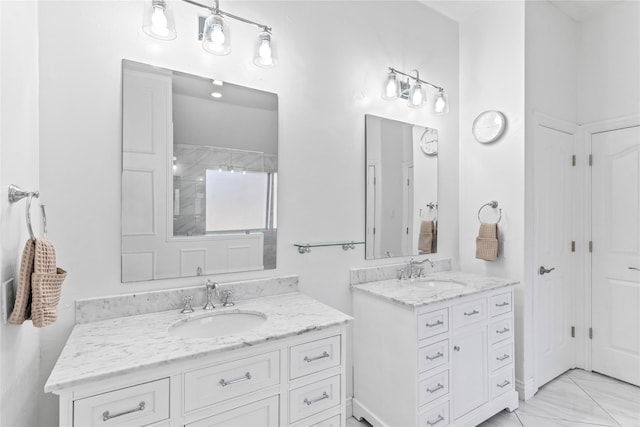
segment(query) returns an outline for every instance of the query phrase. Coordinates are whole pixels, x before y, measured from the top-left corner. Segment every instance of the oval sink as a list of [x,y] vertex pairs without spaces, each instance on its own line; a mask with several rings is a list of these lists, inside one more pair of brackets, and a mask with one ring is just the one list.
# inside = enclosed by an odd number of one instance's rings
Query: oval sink
[[445,289],[458,289],[466,287],[464,283],[454,281],[444,280],[423,279],[421,280],[417,280],[414,282],[412,284],[417,286],[442,290]]
[[250,330],[260,325],[266,321],[266,316],[258,313],[242,312],[233,312],[229,313],[214,313],[204,316],[196,317],[181,321],[176,323],[169,328],[169,334],[183,338],[213,338],[226,335],[231,335]]

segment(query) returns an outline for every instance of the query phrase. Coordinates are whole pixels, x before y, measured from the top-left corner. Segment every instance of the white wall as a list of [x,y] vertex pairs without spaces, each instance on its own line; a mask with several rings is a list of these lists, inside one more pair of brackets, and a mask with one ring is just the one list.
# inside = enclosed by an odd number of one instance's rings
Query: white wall
[[[44,1],[40,6],[40,117],[42,191],[49,203],[49,235],[57,247],[59,264],[69,272],[63,288],[59,320],[42,334],[42,369],[41,384],[45,381],[74,323],[73,302],[79,298],[203,283],[201,278],[120,284],[121,59],[125,58],[210,77],[277,93],[279,97],[279,172],[278,269],[271,271],[217,276],[218,281],[299,273],[301,290],[347,313],[351,312],[349,268],[385,264],[390,260],[364,261],[364,245],[346,252],[339,248],[319,248],[306,255],[298,254],[293,242],[363,239],[365,227],[364,114],[368,113],[439,129],[440,139],[440,208],[439,256],[456,256],[458,250],[458,24],[415,2],[227,2],[225,8],[230,12],[271,25],[278,42],[280,65],[275,70],[260,70],[251,64],[254,28],[233,23],[233,53],[225,58],[206,55],[193,35],[197,10],[183,2],[174,2],[179,39],[168,43],[149,39],[141,33],[142,3],[119,1]],[[388,65],[407,71],[418,67],[423,78],[447,88],[452,106],[450,115],[435,118],[423,110],[408,109],[403,101],[385,102],[379,96]],[[49,394],[42,405],[42,419],[51,422],[57,411],[57,399]]]
[[[38,21],[37,2],[1,1],[0,6],[0,209],[1,244],[0,261],[1,270],[0,283],[15,277],[17,283],[20,253],[28,236],[24,216],[26,199],[12,205],[7,201],[7,189],[10,184],[15,184],[29,190],[39,189],[38,111],[38,45],[37,32],[24,29],[35,29]],[[0,426],[6,427],[21,426],[29,427],[38,425],[38,411],[34,409],[38,401],[33,399],[43,393],[39,379],[40,365],[39,331],[28,321],[21,325],[0,325],[0,384],[2,384],[0,398]],[[32,219],[37,223],[40,217],[36,199],[32,204]]]
[[640,2],[634,0],[621,2],[607,9],[602,13],[580,23],[578,82],[578,121],[583,124],[640,113],[640,40]]
[[[521,381],[525,376],[525,362],[530,363],[524,356],[527,344],[522,338],[524,330],[524,290],[526,286],[524,279],[524,187],[525,183],[524,166],[525,155],[524,102],[525,81],[524,32],[524,1],[488,2],[474,14],[460,23],[460,219],[460,267],[462,271],[513,278],[521,282],[516,291],[515,311],[516,315],[516,378]],[[491,200],[497,200],[502,211],[502,219],[499,225],[501,243],[498,261],[490,262],[475,259],[475,241],[479,225],[477,216],[478,208]],[[471,133],[471,125],[476,116],[486,110],[497,110],[503,112],[507,119],[507,129],[501,139],[491,144],[484,145],[476,142]],[[484,220],[498,217],[490,209],[482,214]]]

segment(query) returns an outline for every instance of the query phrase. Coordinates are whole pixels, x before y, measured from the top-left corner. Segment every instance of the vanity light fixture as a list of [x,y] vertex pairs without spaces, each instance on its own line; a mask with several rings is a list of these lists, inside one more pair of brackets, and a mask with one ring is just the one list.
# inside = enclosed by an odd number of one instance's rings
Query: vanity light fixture
[[[199,37],[202,42],[203,49],[209,53],[222,56],[231,53],[230,30],[227,22],[227,18],[231,19],[257,27],[260,31],[256,39],[253,62],[257,66],[263,68],[274,68],[278,63],[276,48],[272,38],[272,30],[269,26],[237,16],[221,10],[219,6],[219,0],[214,0],[212,7],[192,0],[180,0],[186,3],[209,10],[210,14],[207,18],[199,20]],[[146,0],[143,19],[143,31],[151,37],[161,40],[174,40],[177,35],[172,11],[167,0]]]
[[[415,76],[400,71],[392,67],[389,67],[389,72],[384,83],[382,98],[388,100],[392,100],[400,98],[407,100],[409,107],[416,108],[424,106],[427,101],[426,86],[430,86],[438,91],[432,101],[432,110],[434,114],[445,114],[449,112],[448,97],[443,88],[421,79],[420,80],[419,71],[414,69]],[[406,77],[406,81],[399,80],[399,75]]]

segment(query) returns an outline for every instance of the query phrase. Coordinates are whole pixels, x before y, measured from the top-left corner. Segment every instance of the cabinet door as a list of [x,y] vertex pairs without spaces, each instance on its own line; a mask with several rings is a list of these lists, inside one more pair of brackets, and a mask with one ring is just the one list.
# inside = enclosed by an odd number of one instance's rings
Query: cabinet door
[[279,401],[278,396],[273,396],[268,398],[239,407],[205,419],[186,425],[186,427],[247,427],[251,426],[270,427],[277,427],[279,423],[279,418],[278,414],[279,408]]
[[488,343],[487,332],[487,325],[480,328],[476,328],[453,337],[451,354],[452,366],[451,370],[452,382],[451,388],[453,407],[453,418],[457,419],[488,401],[487,377],[488,373],[487,347]]

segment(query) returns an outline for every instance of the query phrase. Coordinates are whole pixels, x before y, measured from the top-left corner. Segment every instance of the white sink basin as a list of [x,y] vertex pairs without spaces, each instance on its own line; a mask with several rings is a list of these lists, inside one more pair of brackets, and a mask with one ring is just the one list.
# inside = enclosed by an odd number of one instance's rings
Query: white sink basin
[[439,290],[452,289],[458,289],[467,287],[464,283],[454,281],[446,280],[420,279],[418,279],[411,283],[412,285],[417,286],[424,288],[431,288]]
[[228,313],[213,313],[203,316],[195,317],[175,323],[169,329],[169,334],[183,338],[213,338],[226,335],[231,335],[250,330],[262,324],[267,320],[265,315],[257,313],[245,312],[232,312]]

